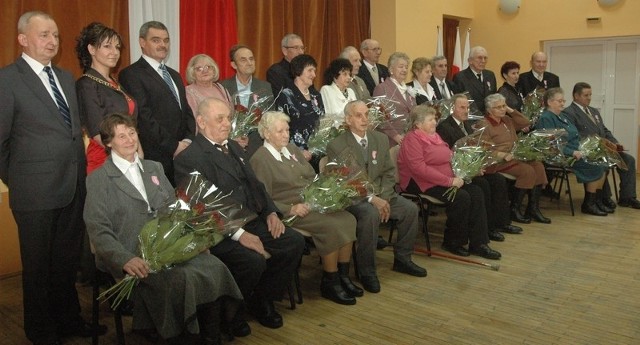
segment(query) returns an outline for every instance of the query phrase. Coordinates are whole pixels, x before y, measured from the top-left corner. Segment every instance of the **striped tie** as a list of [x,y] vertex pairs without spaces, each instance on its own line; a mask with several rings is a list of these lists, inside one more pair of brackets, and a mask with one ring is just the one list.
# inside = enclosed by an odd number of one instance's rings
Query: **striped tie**
[[163,78],[166,83],[171,91],[178,102],[179,105],[180,103],[179,98],[170,75],[167,69],[165,64],[161,64],[159,68],[161,70]]
[[57,104],[59,111],[68,127],[71,128],[71,122],[70,111],[68,106],[62,94],[55,81],[52,70],[49,66],[45,66],[44,69],[48,76],[49,82],[53,92],[55,100]]

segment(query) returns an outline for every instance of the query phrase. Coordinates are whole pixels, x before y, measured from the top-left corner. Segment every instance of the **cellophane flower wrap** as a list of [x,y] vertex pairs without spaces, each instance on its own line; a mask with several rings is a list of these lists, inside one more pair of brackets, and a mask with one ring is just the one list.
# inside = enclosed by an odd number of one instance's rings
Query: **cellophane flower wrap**
[[[336,160],[328,163],[320,174],[316,175],[315,179],[301,191],[301,199],[309,206],[310,210],[322,213],[330,213],[342,210],[360,201],[370,195],[375,194],[375,189],[373,185],[369,180],[365,170],[356,161],[350,153],[345,153],[337,158]],[[292,225],[298,217],[293,216],[285,220],[286,225]]]
[[618,153],[616,144],[604,138],[595,135],[584,138],[580,141],[579,150],[582,154],[582,159],[587,163],[605,167],[609,167],[615,164],[621,169],[628,170],[627,166]]
[[560,161],[564,156],[562,150],[565,144],[566,130],[562,129],[539,129],[524,135],[519,136],[511,152],[515,160],[526,162],[531,161]]
[[386,96],[377,96],[371,98],[367,103],[368,111],[369,127],[372,131],[384,123],[391,121],[395,119],[399,119],[404,118],[404,115],[400,115],[396,114],[395,107],[396,101],[390,99]]
[[[470,183],[473,177],[480,175],[485,167],[495,163],[495,161],[492,157],[490,148],[494,145],[482,139],[484,128],[480,128],[473,133],[460,139],[455,143],[451,160],[451,165],[454,176],[463,179],[466,183]],[[459,188],[455,186],[450,186],[443,195],[450,201],[454,200]]]
[[542,87],[532,91],[524,98],[523,103],[522,110],[522,114],[529,119],[532,127],[534,126],[538,119],[544,111],[544,107],[543,96],[545,91]]
[[[258,123],[259,123],[263,113],[272,107],[274,102],[273,97],[269,96],[265,96],[263,97],[254,99],[254,101],[248,108],[239,103],[234,106],[234,114],[232,120],[232,128],[229,137],[231,138],[246,137],[251,132],[257,129]],[[257,96],[255,93],[250,96]]]
[[[139,256],[149,264],[151,274],[167,269],[171,269],[174,265],[186,262],[223,240],[225,236],[232,234],[249,221],[255,218],[255,214],[244,208],[225,194],[218,190],[216,186],[203,178],[200,173],[193,171],[188,182],[176,190],[177,200],[169,205],[165,206],[158,210],[155,217],[144,225],[139,234]],[[99,300],[111,300],[111,306],[114,310],[124,300],[128,299],[140,278],[129,275],[98,296]]]
[[338,136],[347,129],[344,123],[337,124],[335,118],[330,116],[325,115],[319,119],[315,129],[307,141],[308,151],[315,155],[321,156],[325,156],[328,143]]

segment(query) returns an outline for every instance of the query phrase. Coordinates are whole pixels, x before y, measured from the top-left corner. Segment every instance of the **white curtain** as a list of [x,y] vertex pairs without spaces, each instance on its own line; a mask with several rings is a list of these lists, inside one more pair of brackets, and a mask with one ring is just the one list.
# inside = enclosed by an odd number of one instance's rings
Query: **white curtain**
[[138,42],[139,34],[139,30],[142,24],[149,21],[155,20],[163,23],[168,29],[170,40],[170,53],[166,64],[179,72],[180,60],[180,31],[179,24],[180,16],[179,12],[180,4],[179,0],[136,0],[128,2],[129,14],[130,58],[132,63],[138,60],[142,54],[140,46]]

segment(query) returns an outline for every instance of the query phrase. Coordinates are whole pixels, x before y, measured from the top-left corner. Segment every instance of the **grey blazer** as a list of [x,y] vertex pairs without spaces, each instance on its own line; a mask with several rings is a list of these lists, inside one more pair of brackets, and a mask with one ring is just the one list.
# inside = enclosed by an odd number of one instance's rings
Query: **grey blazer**
[[144,169],[141,173],[149,203],[150,213],[147,203],[139,192],[134,186],[114,164],[110,155],[103,165],[90,174],[87,178],[87,195],[84,211],[84,217],[89,237],[95,248],[97,267],[103,270],[107,270],[115,277],[123,277],[123,265],[134,257],[138,256],[138,234],[147,221],[153,218],[153,210],[157,210],[175,200],[174,190],[165,175],[161,165],[157,162],[146,160],[141,160]]
[[607,139],[615,143],[619,143],[610,131],[604,124],[600,113],[596,108],[590,107],[589,108],[590,113],[595,117],[597,124],[593,122],[585,112],[575,103],[573,103],[562,111],[575,126],[579,132],[579,136],[582,138],[592,135],[597,135]]
[[0,70],[0,177],[9,187],[10,208],[20,211],[48,210],[62,207],[72,202],[78,183],[84,184],[86,165],[76,93],[75,83],[71,74],[55,66],[53,70],[59,81],[68,103],[71,117],[71,130],[64,122],[55,102],[40,79],[21,56],[12,64]]
[[[271,88],[271,84],[265,81],[253,77],[252,80],[251,87],[252,97],[249,98],[249,107],[255,102],[253,95],[255,95],[259,98],[271,96],[270,104],[274,102],[273,94]],[[236,79],[235,75],[230,78],[220,82],[227,90],[234,100],[234,104],[239,103],[237,100],[237,92],[238,94]]]

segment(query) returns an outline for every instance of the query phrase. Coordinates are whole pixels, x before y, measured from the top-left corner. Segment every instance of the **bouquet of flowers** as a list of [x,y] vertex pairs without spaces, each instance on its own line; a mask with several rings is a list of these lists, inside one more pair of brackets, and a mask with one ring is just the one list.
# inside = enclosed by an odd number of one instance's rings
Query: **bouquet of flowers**
[[582,158],[586,163],[607,167],[616,164],[620,169],[627,170],[628,168],[620,156],[617,150],[617,145],[606,139],[596,136],[590,136],[580,140],[579,150],[582,154]]
[[[482,139],[484,128],[481,128],[472,134],[457,140],[454,146],[454,151],[451,160],[451,165],[454,175],[459,178],[463,179],[466,183],[470,183],[472,178],[481,174],[483,169],[487,166],[496,162],[492,159],[489,148],[494,145]],[[443,195],[450,201],[454,200],[459,187],[453,186],[447,189]]]
[[386,122],[405,117],[403,115],[399,115],[395,113],[395,104],[396,102],[390,99],[385,96],[378,96],[376,97],[372,97],[367,104],[368,108],[369,128],[373,130],[382,124]]
[[[139,254],[149,265],[151,273],[156,273],[192,259],[200,253],[222,241],[225,236],[236,231],[256,216],[250,211],[245,209],[239,204],[218,190],[216,186],[201,177],[200,173],[193,172],[190,179],[184,186],[177,189],[177,200],[159,211],[155,217],[144,225],[139,234]],[[111,306],[114,310],[124,300],[128,299],[133,289],[139,281],[138,277],[128,275],[123,279],[98,296],[99,300],[113,299]]]
[[[353,157],[349,153],[345,153],[335,161],[328,163],[323,171],[308,185],[301,192],[301,197],[305,203],[309,205],[310,210],[322,213],[328,213],[342,210],[363,198],[374,194],[374,188],[368,179],[366,172],[358,165]],[[292,225],[298,217],[293,216],[285,220],[285,224]]]
[[523,135],[519,137],[514,146],[512,152],[514,159],[521,161],[535,161],[556,160],[558,156],[563,157],[562,150],[564,143],[563,139],[567,132],[563,129],[541,129],[530,132],[528,135]]
[[253,94],[255,97],[254,101],[249,108],[246,107],[239,103],[236,104],[234,108],[234,112],[232,120],[232,128],[229,137],[231,138],[246,137],[251,131],[256,130],[259,122],[263,113],[272,107],[273,101],[272,97],[268,96],[257,98],[257,94]]
[[544,107],[543,97],[545,90],[540,88],[530,92],[524,99],[523,104],[522,110],[522,114],[530,120],[531,126],[535,125],[537,120],[544,111],[545,105]]
[[333,118],[324,116],[318,122],[315,129],[307,141],[308,150],[313,154],[321,156],[326,155],[327,144],[347,129],[343,122],[337,127],[335,126],[336,122]]

